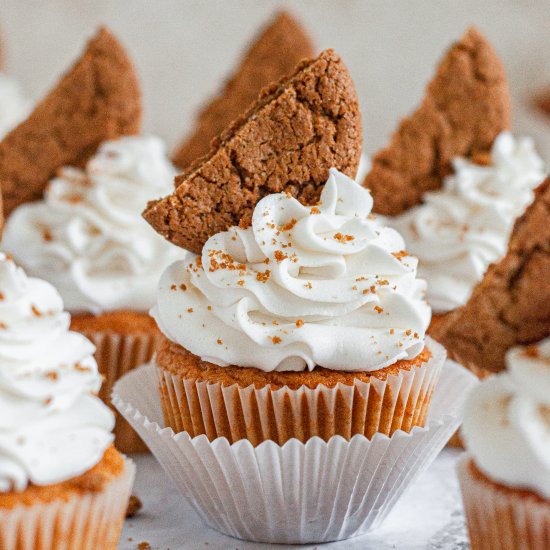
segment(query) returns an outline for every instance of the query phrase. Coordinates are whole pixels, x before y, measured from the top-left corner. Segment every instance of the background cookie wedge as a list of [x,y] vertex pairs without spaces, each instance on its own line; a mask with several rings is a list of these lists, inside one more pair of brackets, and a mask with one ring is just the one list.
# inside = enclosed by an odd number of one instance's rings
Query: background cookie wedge
[[154,229],[174,244],[198,253],[210,236],[226,229],[251,215],[254,206],[264,195],[286,191],[306,203],[315,203],[332,166],[354,178],[360,158],[362,137],[361,117],[355,88],[345,65],[334,51],[326,50],[316,59],[303,62],[293,75],[263,90],[255,104],[214,142],[210,154],[197,161],[185,172],[176,178],[176,191],[162,200],[150,202],[143,215]]
[[431,335],[446,347],[451,357],[466,366],[496,372],[505,368],[505,352],[514,346],[534,343],[550,335],[550,177],[536,189],[535,201],[516,222],[510,241],[507,254],[500,262],[492,265],[475,289],[466,305],[450,313],[435,328]]
[[374,156],[371,169],[364,181],[364,185],[371,190],[374,198],[374,210],[381,214],[394,216],[421,202],[422,193],[440,188],[443,178],[451,172],[451,160],[456,156],[474,157],[488,153],[496,136],[504,130],[509,129],[511,120],[509,91],[503,67],[493,48],[477,29],[469,28],[460,41],[454,44],[443,58],[432,81],[428,85],[421,105],[411,116],[401,121],[388,146]]
[[133,66],[119,42],[107,29],[102,28],[88,44],[81,57],[37,106],[28,118],[8,134],[0,144],[0,184],[4,200],[4,213],[6,217],[20,204],[41,198],[47,182],[54,176],[57,169],[64,165],[83,166],[102,141],[139,132],[141,124],[141,97],[138,83]]
[[196,159],[208,153],[211,140],[217,136],[248,108],[255,100],[263,87],[291,73],[299,62],[314,55],[314,50],[309,37],[299,22],[286,12],[279,12],[255,38],[244,55],[234,73],[224,85],[219,94],[207,103],[199,113],[193,130],[175,152],[172,159],[175,165],[185,169]]

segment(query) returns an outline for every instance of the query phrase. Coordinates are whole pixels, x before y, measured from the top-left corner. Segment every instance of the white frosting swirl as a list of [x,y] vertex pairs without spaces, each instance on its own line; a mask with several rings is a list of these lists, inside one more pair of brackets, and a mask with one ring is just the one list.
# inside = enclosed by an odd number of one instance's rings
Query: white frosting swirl
[[481,383],[471,394],[466,405],[462,433],[463,438],[479,469],[492,479],[508,486],[531,490],[546,499],[550,499],[550,337],[537,345],[526,348],[515,348],[508,352],[507,359],[508,370]]
[[15,80],[0,72],[0,138],[2,138],[26,117],[29,113],[30,109],[30,102],[23,96],[20,85]]
[[184,254],[153,231],[141,216],[144,205],[150,200],[172,192],[175,170],[168,160],[162,142],[156,137],[128,137],[104,143],[87,165],[85,171],[68,167],[61,169],[59,175],[50,182],[43,201],[22,205],[9,217],[2,245],[29,274],[45,278],[59,290],[69,311],[98,313],[120,309],[147,311],[154,302],[157,283],[165,267]]
[[489,265],[505,254],[510,233],[516,219],[533,199],[533,190],[545,177],[543,162],[534,149],[533,141],[528,138],[515,138],[508,132],[503,132],[496,139],[492,148],[490,165],[484,166],[475,164],[463,158],[453,160],[454,174],[446,178],[440,191],[426,193],[423,198],[424,203],[393,219],[388,219],[388,223],[403,235],[409,252],[419,258],[418,275],[428,281],[428,299],[435,313],[443,313],[463,305],[469,297],[474,286],[480,281]]
[[317,206],[308,208],[284,193],[267,196],[256,205],[250,228],[235,227],[211,237],[203,247],[202,260],[193,255],[184,262],[177,262],[166,270],[160,281],[157,304],[152,313],[166,336],[207,361],[220,365],[252,366],[267,371],[312,369],[316,366],[345,371],[372,371],[415,356],[423,349],[425,332],[430,320],[430,310],[424,300],[425,282],[416,278],[417,260],[403,252],[404,242],[396,231],[380,226],[371,214],[372,198],[367,190],[333,168]]
[[0,491],[23,490],[29,484],[46,485],[62,481],[84,473],[98,462],[113,439],[114,416],[108,407],[92,394],[100,390],[101,380],[93,354],[95,349],[92,343],[80,334],[69,331],[70,317],[63,309],[61,297],[49,283],[29,277],[10,260],[0,253]]

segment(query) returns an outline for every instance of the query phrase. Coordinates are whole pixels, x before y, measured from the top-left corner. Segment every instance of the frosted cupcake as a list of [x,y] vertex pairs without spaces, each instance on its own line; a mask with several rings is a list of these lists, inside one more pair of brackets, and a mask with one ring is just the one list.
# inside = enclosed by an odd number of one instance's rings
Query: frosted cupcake
[[102,382],[93,355],[95,346],[82,335],[69,331],[70,317],[63,309],[62,299],[50,283],[29,277],[9,259],[0,254],[0,435],[0,547],[15,550],[30,548],[52,549],[62,547],[116,549],[134,475],[134,466],[112,447],[114,419],[112,412],[95,396]]
[[507,355],[507,371],[485,381],[473,391],[467,403],[462,430],[462,436],[470,455],[460,463],[460,479],[472,549],[509,549],[542,550],[549,547],[550,534],[550,339],[546,338],[538,344],[510,350]]
[[245,438],[257,444],[268,438],[281,444],[293,437],[303,441],[317,434],[325,440],[336,434],[349,438],[358,433],[371,438],[377,431],[386,435],[424,425],[432,392],[444,357],[441,347],[424,339],[431,312],[424,299],[425,282],[416,278],[417,260],[404,251],[404,242],[397,232],[379,225],[371,214],[372,199],[368,191],[349,178],[333,169],[316,206],[305,206],[286,193],[270,195],[256,204],[250,226],[233,227],[208,239],[200,255],[191,255],[167,268],[160,281],[157,304],[152,313],[165,337],[156,357],[165,423],[177,431],[186,431],[192,436],[204,433],[211,439],[225,435],[230,442]]
[[[73,317],[71,327],[94,342],[100,371],[107,378],[101,396],[108,401],[112,384],[122,373],[150,359],[159,336],[154,322],[147,312],[154,302],[157,284],[164,268],[186,254],[174,248],[151,230],[140,215],[143,204],[170,191],[173,186],[174,170],[166,155],[164,146],[158,138],[149,136],[132,136],[103,143],[83,170],[64,166],[46,188],[43,200],[21,205],[9,217],[4,233],[3,246],[29,274],[43,277],[57,288]],[[135,449],[138,442],[134,433],[124,423],[116,427],[117,442],[127,453]]]

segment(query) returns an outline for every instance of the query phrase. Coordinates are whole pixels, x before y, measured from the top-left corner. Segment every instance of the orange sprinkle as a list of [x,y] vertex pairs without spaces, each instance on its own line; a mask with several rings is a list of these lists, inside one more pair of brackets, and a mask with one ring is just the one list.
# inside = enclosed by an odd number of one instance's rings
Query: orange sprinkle
[[352,241],[356,238],[354,236],[350,235],[344,235],[341,233],[337,233],[332,237],[336,240],[340,242],[347,242]]
[[32,311],[35,316],[40,317],[42,316],[42,313],[37,309],[35,305],[32,305],[31,308]]
[[174,284],[171,285],[171,290],[174,291],[177,289],[177,286]]
[[269,269],[264,272],[258,272],[256,275],[256,279],[261,282],[265,283],[270,278],[270,274],[271,272]]
[[304,324],[304,320],[299,319],[299,320],[295,321],[297,322],[295,323],[297,328],[299,328],[303,326]]
[[246,229],[250,227],[251,225],[251,218],[249,217],[243,217],[239,222],[239,228],[244,229]]
[[297,222],[298,221],[294,218],[292,218],[288,223],[283,226],[280,226],[278,227],[280,231],[290,231],[294,227]]
[[180,288],[182,291],[186,291],[187,289],[186,285],[183,283],[180,284]]
[[404,257],[409,256],[409,254],[407,251],[403,250],[402,250],[398,252],[393,252],[392,254],[395,258],[400,259]]
[[374,306],[375,311],[379,314],[380,314],[384,311],[383,310],[380,306],[376,305],[377,306]]
[[274,252],[274,256],[277,262],[280,262],[285,259],[289,257],[288,256],[279,250],[277,250]]
[[308,281],[304,286],[309,289],[312,289],[312,285],[311,282]]
[[221,339],[217,339],[217,343],[218,345],[222,345],[223,343]]
[[192,313],[193,312],[193,308],[189,308],[188,307],[187,312]]
[[271,339],[274,345],[275,344],[279,344],[281,342],[281,338],[277,336],[273,336]]
[[412,332],[412,331],[413,330],[409,329],[405,332],[406,336],[410,336]]
[[208,305],[210,306],[207,306],[208,311],[211,311],[212,310],[212,306]]
[[238,280],[237,283],[237,285],[242,286],[244,286],[245,282],[245,281],[241,279],[242,280]]
[[394,329],[390,329],[390,331],[389,331],[392,336],[395,332],[395,330]]
[[319,214],[321,213],[319,209],[316,207],[312,207],[310,211],[311,214]]

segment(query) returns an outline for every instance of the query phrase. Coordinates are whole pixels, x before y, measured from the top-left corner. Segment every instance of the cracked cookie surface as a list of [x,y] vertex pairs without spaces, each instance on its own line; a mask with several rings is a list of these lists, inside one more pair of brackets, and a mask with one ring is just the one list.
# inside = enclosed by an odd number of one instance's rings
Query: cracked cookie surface
[[456,155],[471,158],[489,152],[496,135],[510,127],[510,101],[508,88],[503,67],[492,47],[476,28],[469,28],[460,41],[453,45],[443,58],[432,81],[428,84],[421,106],[410,116],[402,121],[390,141],[389,145],[374,156],[371,169],[364,181],[364,186],[370,189],[374,198],[374,211],[381,214],[394,216],[421,202],[422,196],[426,191],[439,189],[445,176],[452,172],[451,161]]
[[446,347],[450,357],[465,365],[496,372],[505,368],[505,354],[511,347],[534,343],[550,335],[550,177],[537,188],[534,201],[524,214],[516,221],[506,256],[499,262],[491,266],[480,283],[475,288],[467,304],[447,315],[432,333],[433,337]]
[[281,192],[288,192],[307,205],[316,202],[332,166],[351,177],[355,177],[360,157],[362,137],[361,119],[356,92],[350,76],[340,57],[331,50],[326,50],[316,59],[302,62],[295,74],[263,90],[255,104],[214,142],[210,154],[197,161],[185,172],[176,178],[177,188],[173,194],[161,200],[150,202],[143,215],[156,231],[175,244],[198,254],[209,237],[230,227],[251,216],[255,204],[265,195]]
[[262,88],[291,73],[302,59],[312,57],[314,53],[310,39],[301,25],[286,12],[280,12],[274,18],[259,34],[248,48],[233,75],[225,84],[219,94],[208,102],[198,114],[195,126],[190,134],[175,152],[172,159],[175,165],[183,169],[187,168],[194,160],[208,153],[211,140],[218,135],[246,110],[254,102]]
[[139,87],[133,66],[119,42],[107,29],[102,28],[88,44],[81,57],[37,106],[27,119],[8,134],[0,144],[0,181],[4,202],[4,212],[7,217],[19,204],[40,199],[47,184],[61,166],[66,165],[82,167],[94,153],[101,142],[121,136],[138,133],[141,125],[141,101]]

